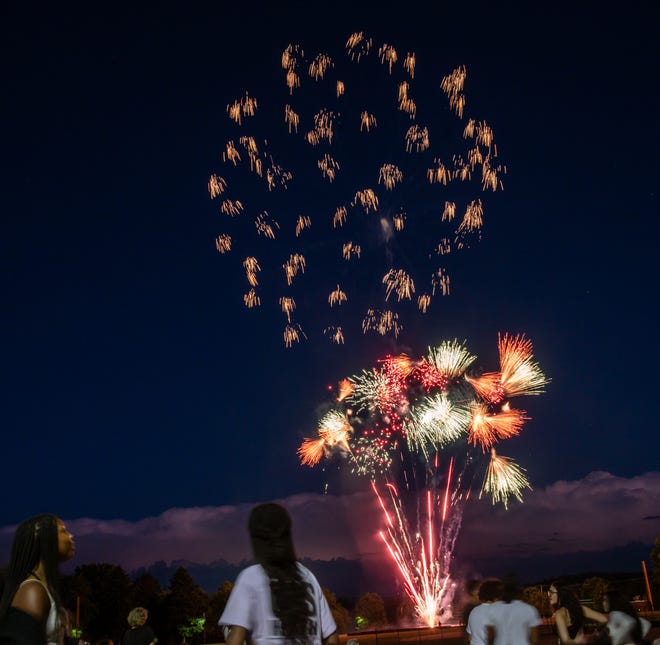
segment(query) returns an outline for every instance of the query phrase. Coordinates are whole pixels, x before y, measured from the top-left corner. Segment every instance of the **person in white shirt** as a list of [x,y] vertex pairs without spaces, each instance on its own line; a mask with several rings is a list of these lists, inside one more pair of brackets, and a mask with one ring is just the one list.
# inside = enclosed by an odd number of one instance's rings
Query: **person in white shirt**
[[618,589],[608,589],[605,593],[603,599],[603,608],[608,618],[605,631],[607,635],[606,641],[614,645],[638,644],[643,642],[651,628],[651,623],[645,618],[639,615],[633,606]]
[[301,645],[339,645],[335,622],[326,599],[315,576],[296,560],[291,531],[291,519],[287,511],[277,503],[260,504],[252,509],[247,523],[255,559],[258,563],[243,570],[239,575],[218,624],[231,627],[226,639],[227,645],[241,645],[247,641],[257,645],[278,645],[286,643],[295,643]]
[[538,610],[533,606],[519,599],[520,589],[515,577],[511,576],[504,579],[504,586],[501,600],[494,603],[491,608],[491,616],[495,645],[538,645],[538,627],[543,623]]
[[466,640],[469,645],[488,645],[491,641],[490,637],[492,626],[491,610],[493,603],[501,597],[502,589],[502,584],[500,580],[494,578],[482,581],[479,587],[478,596],[480,603],[470,611],[466,628],[467,636]]

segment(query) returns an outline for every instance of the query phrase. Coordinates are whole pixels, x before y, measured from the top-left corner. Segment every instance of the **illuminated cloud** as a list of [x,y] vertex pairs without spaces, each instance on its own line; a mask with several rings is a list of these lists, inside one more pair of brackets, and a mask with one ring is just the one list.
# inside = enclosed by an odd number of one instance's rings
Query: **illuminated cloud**
[[[582,480],[561,481],[527,493],[522,504],[510,504],[508,511],[487,501],[472,501],[467,505],[455,555],[456,568],[461,571],[487,574],[516,569],[526,577],[550,575],[567,566],[566,573],[585,570],[601,562],[603,570],[612,570],[611,554],[619,553],[622,568],[639,567],[638,552],[648,553],[660,531],[660,471],[629,478],[618,477],[604,472],[593,472]],[[158,562],[186,561],[203,564],[223,561],[237,565],[251,557],[246,525],[251,503],[235,506],[172,508],[160,515],[131,522],[123,520],[67,519],[67,526],[75,533],[78,549],[73,565],[88,562],[113,562],[129,571]],[[288,508],[293,518],[296,548],[299,557],[320,560],[343,558],[375,562],[382,558],[382,549],[376,535],[381,517],[369,491],[348,496],[298,494],[279,501]],[[0,528],[0,549],[6,561],[14,527]]]

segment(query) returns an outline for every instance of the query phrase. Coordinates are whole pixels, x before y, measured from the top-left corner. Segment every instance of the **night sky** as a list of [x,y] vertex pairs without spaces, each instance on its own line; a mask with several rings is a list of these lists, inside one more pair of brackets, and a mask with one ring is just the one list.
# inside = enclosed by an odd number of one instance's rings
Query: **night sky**
[[[552,380],[544,395],[520,402],[531,418],[522,434],[507,445],[507,453],[525,466],[535,491],[551,490],[560,480],[581,481],[597,470],[624,481],[657,471],[660,444],[656,428],[658,181],[660,47],[657,40],[658,9],[650,2],[605,9],[601,3],[557,4],[501,10],[491,4],[405,3],[370,10],[339,4],[218,3],[214,8],[98,9],[10,2],[3,5],[2,222],[0,257],[2,281],[0,424],[3,439],[0,526],[10,526],[38,512],[53,512],[71,521],[83,518],[137,522],[175,508],[228,507],[302,494],[320,494],[331,477],[322,469],[301,468],[295,452],[302,439],[312,434],[329,385],[372,364],[388,350],[419,354],[444,339],[464,339],[486,368],[497,369],[497,332],[523,333],[534,342],[535,357]],[[289,43],[299,42],[310,51],[342,51],[348,35],[358,30],[416,54],[420,72],[440,78],[459,65],[467,66],[467,102],[493,127],[506,171],[504,191],[489,194],[482,241],[464,254],[452,273],[452,293],[425,317],[419,315],[396,344],[360,334],[338,347],[317,336],[288,350],[282,341],[282,316],[276,307],[248,310],[242,305],[240,276],[214,248],[222,218],[207,192],[209,174],[222,171],[223,144],[234,133],[225,106],[248,91],[261,98],[285,90],[279,56]]]

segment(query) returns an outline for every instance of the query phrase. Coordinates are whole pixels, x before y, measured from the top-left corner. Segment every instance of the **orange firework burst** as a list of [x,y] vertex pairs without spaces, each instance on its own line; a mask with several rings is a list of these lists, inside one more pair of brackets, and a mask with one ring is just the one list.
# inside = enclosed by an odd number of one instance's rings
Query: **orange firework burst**
[[499,338],[498,346],[499,346],[501,374],[501,383],[505,393],[509,397],[524,395],[536,395],[543,392],[548,380],[532,357],[532,342],[522,335],[510,336],[506,334]]
[[519,434],[527,418],[524,411],[511,409],[508,404],[504,405],[499,413],[490,413],[488,407],[483,404],[475,404],[472,408],[472,416],[468,441],[474,445],[480,444],[484,452],[491,448],[496,441],[509,438]]

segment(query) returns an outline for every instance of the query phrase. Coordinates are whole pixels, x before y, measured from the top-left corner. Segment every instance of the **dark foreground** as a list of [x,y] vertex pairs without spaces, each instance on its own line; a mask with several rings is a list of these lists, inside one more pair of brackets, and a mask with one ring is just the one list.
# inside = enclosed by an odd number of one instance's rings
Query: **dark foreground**
[[[436,643],[444,643],[448,645],[465,645],[465,633],[462,626],[456,627],[447,627],[415,629],[406,629],[370,632],[362,632],[340,635],[341,645],[345,645],[349,639],[354,639],[361,645],[413,645],[418,644],[432,645]],[[543,625],[540,630],[539,645],[557,645],[557,638],[554,633],[552,625]],[[655,639],[660,638],[660,611],[652,614],[643,614],[654,624],[646,638],[651,642]]]

